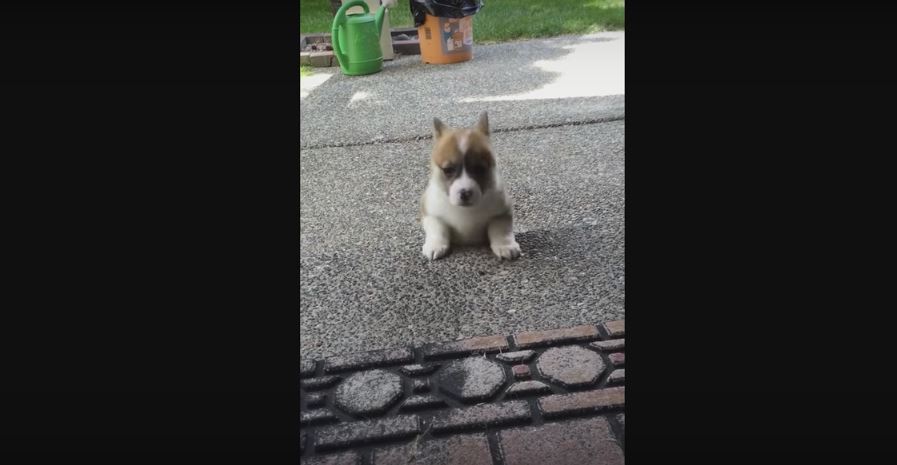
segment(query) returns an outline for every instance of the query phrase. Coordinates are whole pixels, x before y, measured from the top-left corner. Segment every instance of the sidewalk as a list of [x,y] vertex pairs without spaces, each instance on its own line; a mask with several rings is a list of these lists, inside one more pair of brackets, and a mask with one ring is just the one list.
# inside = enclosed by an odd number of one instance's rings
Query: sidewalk
[[[321,74],[315,87],[304,77],[306,96],[301,100],[300,163],[301,182],[300,347],[304,357],[318,358],[353,352],[460,339],[483,334],[509,334],[624,318],[624,157],[623,32],[476,47],[474,61],[450,66],[421,65],[416,55],[387,63],[383,72],[363,78]],[[524,255],[517,262],[498,262],[486,248],[458,249],[444,259],[430,263],[420,255],[423,234],[417,221],[419,196],[426,184],[432,119],[435,115],[452,125],[471,125],[480,111],[488,109],[500,169],[515,203],[515,230]]]
[[467,124],[482,110],[489,110],[496,130],[624,117],[624,32],[606,32],[586,36],[562,37],[475,47],[473,61],[451,65],[422,65],[419,56],[406,56],[384,64],[384,70],[377,74],[361,77],[342,76],[336,68],[315,68],[315,75],[302,79],[307,96],[301,99],[301,119],[300,146],[304,148],[426,138],[430,138],[432,116],[438,116],[448,124]]
[[516,334],[510,337],[490,336],[416,347],[400,346],[386,350],[342,355],[316,361],[300,360],[300,463],[311,465],[371,464],[376,465],[493,465],[620,465],[624,463],[625,353],[623,320],[601,324]]

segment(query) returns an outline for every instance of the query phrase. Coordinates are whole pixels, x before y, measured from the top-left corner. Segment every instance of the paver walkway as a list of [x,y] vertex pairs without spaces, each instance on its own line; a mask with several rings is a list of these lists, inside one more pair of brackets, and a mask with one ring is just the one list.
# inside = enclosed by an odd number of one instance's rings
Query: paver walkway
[[311,465],[396,465],[400,464],[457,465],[608,465],[624,464],[625,350],[623,320],[594,325],[473,338],[456,341],[340,355],[320,360],[300,360],[300,463]]

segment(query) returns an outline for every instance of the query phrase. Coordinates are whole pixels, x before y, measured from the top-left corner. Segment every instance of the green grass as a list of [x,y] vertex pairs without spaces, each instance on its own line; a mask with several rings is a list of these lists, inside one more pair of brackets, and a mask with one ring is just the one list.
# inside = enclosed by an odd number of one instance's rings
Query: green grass
[[[579,34],[610,30],[624,29],[625,0],[484,0],[484,7],[474,17],[474,39],[476,43],[486,43],[570,34]],[[300,0],[300,33],[329,32],[332,21],[329,0]],[[397,8],[389,9],[391,27],[406,27],[413,26],[408,0],[399,0]]]
[[300,77],[304,77],[309,76],[313,74],[313,70],[310,66],[300,65]]
[[[333,19],[329,0],[300,0],[300,33],[330,33]],[[409,0],[399,0],[397,7],[389,10],[390,26],[397,27],[413,26],[413,22],[410,11]]]

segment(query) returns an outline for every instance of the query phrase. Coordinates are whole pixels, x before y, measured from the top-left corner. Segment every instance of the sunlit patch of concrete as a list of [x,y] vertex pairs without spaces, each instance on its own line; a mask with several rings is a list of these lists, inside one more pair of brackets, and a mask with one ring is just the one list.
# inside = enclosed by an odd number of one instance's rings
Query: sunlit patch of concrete
[[625,94],[625,46],[624,39],[626,34],[622,31],[591,34],[584,36],[577,43],[563,47],[570,52],[549,60],[540,60],[533,63],[534,68],[551,73],[557,76],[552,82],[531,91],[508,95],[465,98],[460,101],[469,102],[550,99],[584,97],[595,97]]
[[358,91],[351,97],[349,103],[350,105],[356,102],[369,98],[371,94],[367,92],[363,91]]
[[300,76],[300,100],[303,99],[309,95],[313,89],[319,86],[335,74],[332,72],[323,72],[318,70],[327,68],[316,68],[311,76]]

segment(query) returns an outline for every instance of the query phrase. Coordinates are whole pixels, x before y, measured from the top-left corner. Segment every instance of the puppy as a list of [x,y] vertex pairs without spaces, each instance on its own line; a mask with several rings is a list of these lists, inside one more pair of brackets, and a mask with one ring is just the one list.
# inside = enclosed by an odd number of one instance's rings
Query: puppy
[[488,242],[493,253],[500,259],[516,259],[522,253],[513,233],[512,202],[504,190],[496,168],[496,161],[490,143],[490,133],[487,113],[483,111],[475,127],[455,130],[446,127],[438,118],[434,118],[434,145],[431,156],[429,183],[422,197],[421,208],[421,221],[426,236],[422,251],[424,256],[431,260],[439,259],[447,254],[452,244],[469,245],[480,245]]

